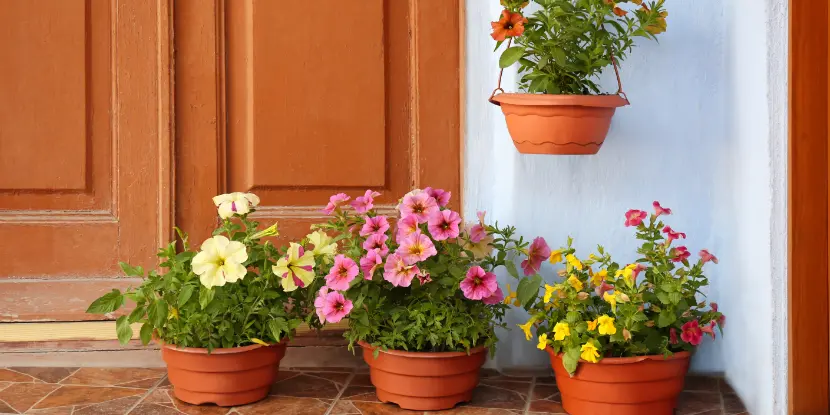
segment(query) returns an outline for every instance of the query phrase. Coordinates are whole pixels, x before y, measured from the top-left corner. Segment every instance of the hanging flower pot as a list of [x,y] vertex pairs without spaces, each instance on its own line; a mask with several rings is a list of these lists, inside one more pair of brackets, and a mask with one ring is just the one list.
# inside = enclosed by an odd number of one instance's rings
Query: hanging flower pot
[[397,404],[404,409],[423,411],[429,411],[449,409],[462,402],[471,401],[473,390],[479,382],[479,371],[486,358],[486,348],[478,347],[471,350],[469,354],[462,352],[429,353],[425,352],[409,352],[394,350],[379,350],[377,357],[374,356],[375,348],[362,341],[358,343],[363,349],[363,356],[370,368],[370,378],[376,389],[378,399],[383,402]]

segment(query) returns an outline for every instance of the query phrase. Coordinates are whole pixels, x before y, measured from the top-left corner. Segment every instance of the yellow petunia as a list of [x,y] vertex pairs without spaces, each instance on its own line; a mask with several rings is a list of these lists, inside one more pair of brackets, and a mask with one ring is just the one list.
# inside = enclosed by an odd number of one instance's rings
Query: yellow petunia
[[604,335],[612,335],[616,333],[616,328],[614,325],[614,318],[610,317],[606,315],[603,315],[597,318],[598,328],[599,334]]
[[547,334],[543,334],[538,337],[538,343],[537,348],[540,350],[544,350],[547,346]]
[[571,275],[568,279],[567,281],[572,287],[578,291],[582,290],[584,286],[582,282],[575,276]]
[[516,325],[521,328],[524,333],[526,337],[526,340],[529,341],[532,339],[532,335],[531,328],[535,320],[531,319],[526,324]]
[[518,307],[522,304],[518,301],[517,297],[517,293],[511,290],[511,288],[509,284],[507,284],[507,289],[508,293],[504,299],[503,303],[507,305],[513,304],[513,305]]
[[554,335],[554,340],[559,341],[564,340],[564,338],[570,335],[570,329],[568,323],[564,322],[559,322],[553,327]]
[[560,250],[554,250],[556,251],[552,251],[549,258],[549,262],[553,264],[559,263],[562,262],[562,251]]
[[546,284],[545,285],[545,289],[544,298],[543,296],[544,303],[548,303],[553,295],[557,288],[553,286]]
[[580,357],[584,360],[589,362],[594,363],[598,362],[600,355],[593,341],[589,340],[588,342],[581,346],[581,353]]
[[567,264],[578,270],[583,270],[583,265],[581,261],[575,256],[573,254],[569,254],[566,256]]
[[587,322],[588,328],[589,331],[593,331],[596,330],[598,323],[596,319],[595,320],[589,321]]
[[611,304],[612,311],[615,313],[616,311],[616,305],[617,301],[615,296],[607,292],[603,294],[603,299],[607,302]]
[[600,286],[603,281],[607,278],[608,273],[606,269],[603,269],[598,272],[592,275],[591,280],[592,285],[596,286]]

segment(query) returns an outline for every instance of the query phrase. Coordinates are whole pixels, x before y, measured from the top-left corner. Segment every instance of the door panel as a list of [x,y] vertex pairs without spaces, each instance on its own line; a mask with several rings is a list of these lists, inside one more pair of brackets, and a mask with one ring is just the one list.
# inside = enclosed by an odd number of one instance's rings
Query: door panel
[[155,251],[161,240],[167,240],[171,223],[170,192],[169,67],[169,7],[162,2],[137,2],[122,0],[34,0],[30,1],[3,1],[0,16],[0,46],[5,58],[0,61],[0,169],[0,251],[4,259],[0,274],[0,321],[96,319],[83,314],[85,304],[104,292],[104,287],[131,283],[120,278],[119,259],[152,268],[156,265]]

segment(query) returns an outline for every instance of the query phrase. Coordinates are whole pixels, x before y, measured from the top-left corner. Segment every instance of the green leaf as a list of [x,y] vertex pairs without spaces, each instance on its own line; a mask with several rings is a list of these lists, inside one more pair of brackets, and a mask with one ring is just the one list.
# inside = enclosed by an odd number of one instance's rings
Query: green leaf
[[86,312],[86,313],[101,314],[109,313],[117,310],[124,304],[125,300],[120,291],[114,288],[112,291],[102,296],[91,303]]
[[165,322],[167,318],[168,309],[167,304],[164,300],[158,300],[150,304],[148,311],[148,315],[150,322],[154,327],[158,328],[163,327]]
[[116,321],[116,329],[117,335],[119,342],[123,345],[127,344],[132,337],[133,333],[132,329],[128,320],[128,316],[122,314]]
[[143,317],[146,312],[146,308],[143,306],[138,306],[131,312],[128,319],[130,323],[134,323],[139,321]]
[[673,292],[675,291],[675,287],[674,284],[670,283],[662,283],[660,287],[662,290],[668,292],[668,293]]
[[678,304],[682,299],[682,295],[678,292],[670,292],[668,296],[671,303],[674,304]]
[[657,323],[658,327],[662,328],[666,327],[670,325],[676,321],[676,317],[674,313],[667,310],[662,310],[658,318]]
[[656,295],[661,303],[665,305],[667,305],[671,303],[671,301],[668,294],[664,292],[661,291],[656,293]]
[[512,261],[505,261],[505,266],[509,274],[518,280],[520,277],[518,271],[514,262]]
[[515,46],[506,49],[502,54],[499,60],[499,64],[500,68],[505,68],[510,66],[517,62],[521,58],[524,53],[524,48],[520,46]]
[[575,346],[568,349],[563,356],[563,365],[570,375],[573,375],[577,367],[579,362],[580,348],[579,346]]
[[191,297],[193,293],[194,287],[193,285],[186,285],[182,287],[182,288],[178,296],[177,303],[179,308],[185,305]]
[[214,297],[215,292],[212,288],[208,288],[202,287],[199,294],[199,303],[203,311],[210,304]]
[[152,338],[153,328],[150,323],[144,323],[140,330],[140,337],[142,344],[146,346],[150,342]]
[[528,304],[529,302],[537,297],[542,281],[541,277],[538,275],[535,275],[521,280],[517,289],[517,298],[520,303],[524,305]]
[[575,311],[570,311],[566,313],[566,318],[569,324],[570,323],[575,323],[581,320],[581,316],[579,312]]
[[134,267],[124,262],[119,262],[119,265],[124,273],[128,276],[139,277],[144,277],[144,272],[141,266]]
[[561,66],[567,63],[567,57],[563,49],[557,47],[553,49],[552,53],[553,57],[557,64]]
[[268,322],[268,327],[270,331],[272,336],[276,341],[276,342],[280,342],[283,335],[287,335],[289,330],[288,324],[284,319],[280,318],[276,318]]

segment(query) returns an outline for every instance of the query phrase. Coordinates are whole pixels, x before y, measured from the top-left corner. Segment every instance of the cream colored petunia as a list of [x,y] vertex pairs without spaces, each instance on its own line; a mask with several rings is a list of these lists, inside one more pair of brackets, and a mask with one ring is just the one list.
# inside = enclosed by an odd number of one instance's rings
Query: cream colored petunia
[[234,283],[245,276],[247,271],[243,264],[248,258],[248,254],[244,244],[236,241],[230,241],[224,236],[218,235],[205,240],[200,247],[201,251],[192,259],[192,269],[194,273],[200,276],[200,281],[205,287],[224,286],[226,282]]
[[252,207],[256,207],[260,202],[259,197],[252,193],[233,192],[235,193],[224,194],[216,196],[212,199],[216,207],[217,205],[219,215],[223,220],[234,215],[243,215],[249,212]]
[[315,257],[322,257],[327,264],[333,258],[336,252],[337,244],[332,242],[333,238],[329,237],[325,232],[318,230],[306,236],[306,238],[315,246],[312,252]]
[[291,242],[286,256],[279,259],[276,265],[272,267],[274,274],[282,278],[281,283],[284,290],[288,292],[296,290],[299,287],[306,287],[314,280],[315,274],[313,270],[315,263],[313,252],[309,251],[305,251],[303,247],[296,243]]

